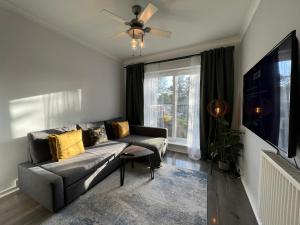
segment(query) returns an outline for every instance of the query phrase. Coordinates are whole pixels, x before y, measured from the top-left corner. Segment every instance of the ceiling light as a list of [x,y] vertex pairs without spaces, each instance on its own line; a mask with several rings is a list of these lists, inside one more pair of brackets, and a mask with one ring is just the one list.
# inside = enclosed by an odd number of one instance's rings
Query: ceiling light
[[142,35],[142,39],[139,40],[140,49],[143,49],[144,47],[144,39]]
[[137,39],[132,38],[131,42],[131,46],[132,50],[136,50],[138,46],[138,42]]
[[144,42],[142,40],[140,43],[140,48],[143,49],[144,47]]

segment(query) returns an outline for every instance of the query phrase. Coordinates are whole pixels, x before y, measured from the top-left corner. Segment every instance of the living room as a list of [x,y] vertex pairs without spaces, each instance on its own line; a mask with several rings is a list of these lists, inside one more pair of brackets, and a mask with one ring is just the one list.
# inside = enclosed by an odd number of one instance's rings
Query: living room
[[298,132],[297,105],[299,78],[298,41],[300,29],[299,2],[295,0],[231,0],[227,1],[207,0],[77,0],[71,1],[47,0],[0,0],[0,188],[0,224],[203,224],[242,225],[268,224],[289,225],[300,224],[300,155],[298,145]]

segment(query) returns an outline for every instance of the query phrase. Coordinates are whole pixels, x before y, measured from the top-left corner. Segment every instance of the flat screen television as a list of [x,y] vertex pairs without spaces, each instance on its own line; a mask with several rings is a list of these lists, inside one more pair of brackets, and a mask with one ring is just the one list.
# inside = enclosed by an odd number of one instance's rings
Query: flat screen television
[[296,35],[296,31],[293,31],[277,45],[252,68],[244,75],[243,84],[243,125],[267,142],[276,148],[287,157],[294,157],[296,153],[296,105],[300,103],[300,96],[296,96],[296,87],[299,79],[297,74],[298,66],[298,43]]

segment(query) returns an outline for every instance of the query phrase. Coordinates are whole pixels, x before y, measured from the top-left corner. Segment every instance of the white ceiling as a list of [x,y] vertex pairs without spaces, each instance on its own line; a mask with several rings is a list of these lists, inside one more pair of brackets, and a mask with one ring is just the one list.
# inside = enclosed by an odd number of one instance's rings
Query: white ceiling
[[[135,4],[139,4],[144,8],[149,1],[143,0],[5,0],[11,7],[15,7],[16,11],[66,35],[100,51],[120,60],[124,60],[132,57],[132,52],[130,48],[130,39],[126,36],[117,39],[112,37],[116,34],[127,29],[128,27],[117,22],[100,13],[103,8],[111,11],[129,21],[134,16],[131,12],[131,6]],[[254,0],[152,0],[151,2],[160,9],[146,25],[171,31],[173,35],[169,39],[148,35],[145,37],[145,48],[142,54],[147,55],[205,42],[239,35],[249,16],[249,11]]]

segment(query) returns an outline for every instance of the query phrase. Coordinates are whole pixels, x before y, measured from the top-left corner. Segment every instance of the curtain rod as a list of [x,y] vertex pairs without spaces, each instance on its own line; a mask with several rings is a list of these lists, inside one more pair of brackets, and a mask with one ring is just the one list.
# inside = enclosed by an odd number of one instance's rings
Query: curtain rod
[[[190,55],[179,57],[168,59],[156,61],[145,63],[144,64],[144,65],[148,65],[158,63],[162,63],[172,61],[183,59],[188,58],[195,56],[198,56],[202,54],[200,53],[196,54]],[[122,68],[127,68],[127,66],[126,66]]]

